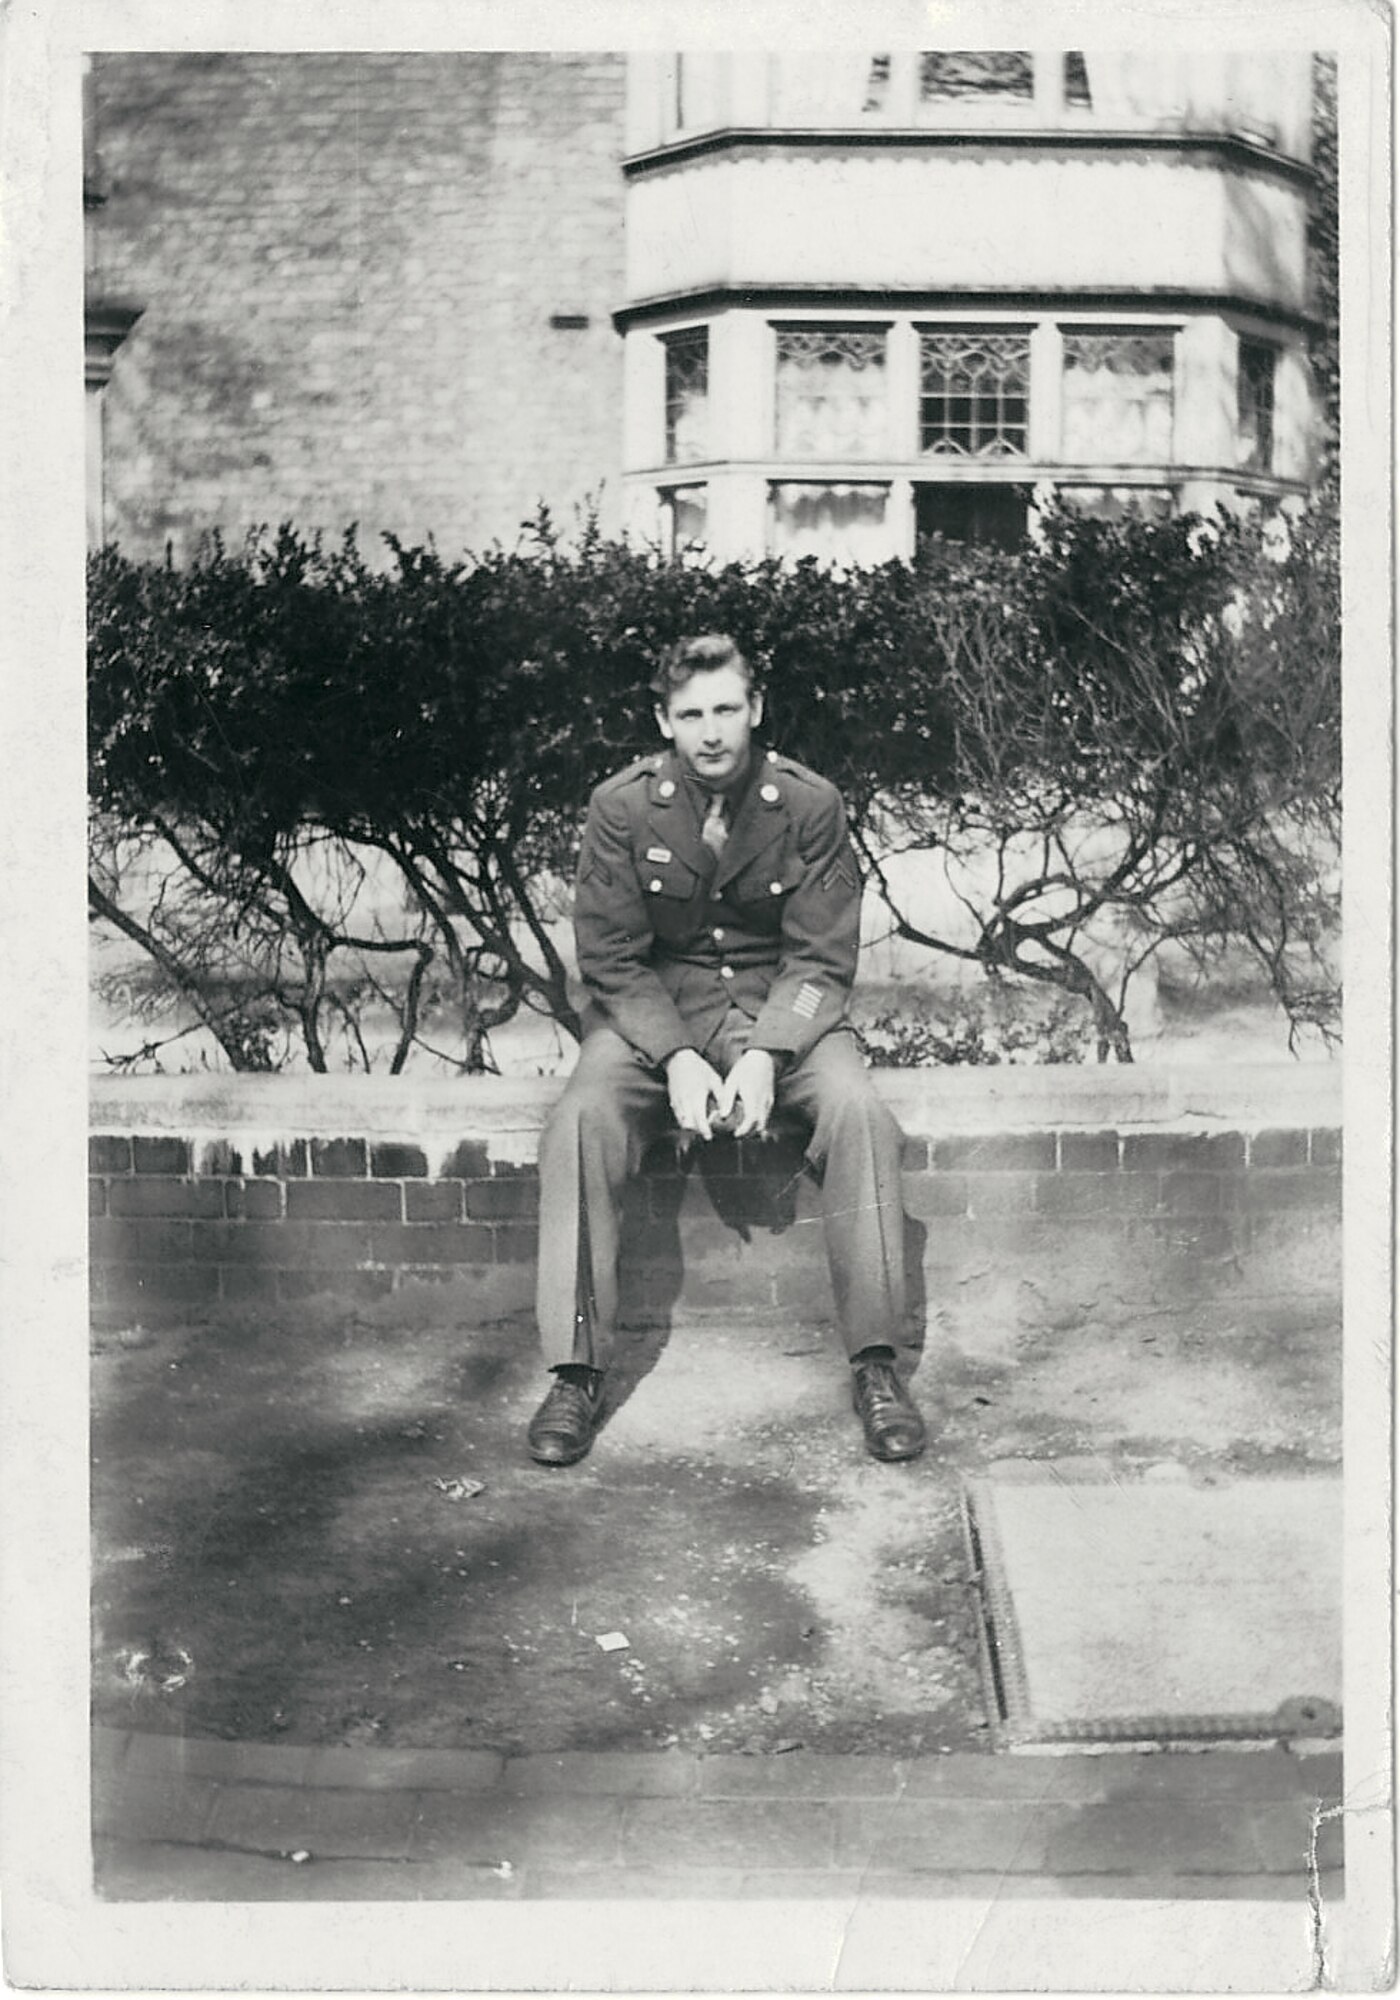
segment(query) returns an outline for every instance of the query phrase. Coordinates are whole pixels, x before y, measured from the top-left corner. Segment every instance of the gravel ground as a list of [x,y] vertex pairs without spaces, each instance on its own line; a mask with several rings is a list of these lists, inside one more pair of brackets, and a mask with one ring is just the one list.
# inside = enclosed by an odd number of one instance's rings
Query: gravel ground
[[227,1313],[175,1330],[112,1326],[95,1336],[93,1446],[95,1718],[106,1725],[284,1742],[538,1751],[637,1748],[926,1754],[988,1743],[960,1509],[960,1480],[1000,1458],[1098,1456],[1129,1469],[1173,1459],[1194,1477],[1332,1466],[1340,1453],[1340,1332],[1316,1306],[1078,1316],[1072,1324],[985,1329],[975,1352],[955,1346],[934,1315],[916,1387],[935,1437],[916,1464],[882,1467],[864,1453],[834,1332],[815,1323],[697,1319],[627,1336],[615,1375],[612,1414],[588,1461],[560,1472],[533,1466],[522,1433],[544,1383],[526,1320],[474,1324],[456,1287],[421,1287],[365,1309],[327,1303]]

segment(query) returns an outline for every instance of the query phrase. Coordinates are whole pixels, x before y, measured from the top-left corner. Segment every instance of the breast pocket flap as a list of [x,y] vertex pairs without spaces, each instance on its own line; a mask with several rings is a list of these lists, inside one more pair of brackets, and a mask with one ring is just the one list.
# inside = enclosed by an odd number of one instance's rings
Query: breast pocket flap
[[637,866],[642,889],[648,899],[660,899],[664,901],[688,901],[694,896],[699,885],[699,876],[688,864],[674,856],[664,862],[640,857]]

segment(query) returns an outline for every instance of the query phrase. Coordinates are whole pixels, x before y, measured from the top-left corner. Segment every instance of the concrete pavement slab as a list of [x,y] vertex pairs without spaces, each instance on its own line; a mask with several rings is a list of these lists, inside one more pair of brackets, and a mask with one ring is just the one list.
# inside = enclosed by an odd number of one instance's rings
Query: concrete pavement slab
[[1194,1804],[1175,1799],[1169,1803],[1121,1801],[1112,1806],[1090,1805],[1054,1815],[1047,1824],[1046,1871],[1055,1874],[1131,1874],[1147,1871],[1171,1874],[1279,1874],[1296,1876],[1301,1886],[1306,1877],[1309,1818],[1302,1801],[1292,1808],[1252,1808],[1221,1800]]
[[454,1859],[439,1862],[362,1860],[312,1861],[304,1864],[210,1847],[136,1847],[120,1842],[101,1842],[95,1850],[97,1893],[107,1900],[157,1901],[268,1902],[462,1900],[515,1901],[523,1894],[523,1878]]
[[310,1751],[303,1781],[312,1786],[339,1787],[369,1790],[377,1789],[479,1791],[499,1785],[507,1761],[501,1753],[483,1750],[416,1749],[387,1746],[364,1750],[327,1746]]
[[834,1856],[835,1807],[818,1801],[702,1800],[636,1800],[628,1803],[623,1826],[623,1860],[650,1866],[785,1866],[798,1869],[828,1867]]
[[95,1831],[118,1834],[127,1839],[195,1843],[206,1834],[220,1794],[216,1785],[204,1780],[171,1780],[124,1772],[94,1771],[92,1786],[92,1814]]
[[906,1764],[891,1757],[850,1755],[812,1756],[791,1753],[773,1757],[714,1756],[698,1762],[698,1787],[701,1797],[809,1797],[831,1799],[870,1796],[895,1798],[905,1787]]
[[277,1854],[305,1850],[322,1859],[353,1857],[396,1860],[407,1855],[413,1796],[402,1792],[373,1793],[257,1785],[236,1785],[221,1788],[207,1830],[209,1838],[233,1847]]
[[1000,1871],[1045,1872],[1045,1846],[1050,1815],[1038,1805],[1002,1802],[991,1809],[981,1802],[900,1800],[894,1803],[843,1804],[835,1808],[837,1829],[836,1861],[844,1865],[933,1873]]
[[505,1759],[500,1781],[507,1791],[524,1795],[673,1796],[694,1793],[705,1765],[679,1752],[568,1752]]
[[1339,1477],[1135,1478],[1112,1466],[1099,1475],[1074,1476],[1062,1458],[1034,1465],[1019,1460],[966,1481],[970,1522],[983,1572],[989,1629],[1001,1723],[1012,1742],[1140,1736],[1267,1737],[1279,1733],[1278,1715],[1297,1708],[1294,1732],[1323,1736],[1339,1728],[1341,1695],[1342,1487]]
[[514,1798],[498,1793],[460,1798],[438,1793],[418,1794],[410,1817],[409,1850],[415,1859],[438,1860],[463,1855],[474,1863],[495,1864],[508,1861],[515,1870],[543,1860],[565,1863],[577,1859],[591,1864],[618,1859],[624,1806],[616,1797]]
[[122,1764],[125,1772],[149,1775],[152,1779],[201,1778],[224,1782],[261,1782],[294,1786],[305,1782],[312,1758],[318,1754],[312,1747],[133,1732]]
[[[1206,1753],[1188,1750],[1126,1757],[1109,1754],[1090,1760],[1103,1775],[1103,1798],[1110,1801],[1120,1798],[1176,1800],[1209,1799],[1252,1801],[1310,1799],[1319,1787],[1326,1796],[1340,1798],[1342,1787],[1342,1758],[1340,1749],[1304,1759],[1281,1749],[1241,1751]],[[1071,1765],[1076,1759],[1046,1760]]]

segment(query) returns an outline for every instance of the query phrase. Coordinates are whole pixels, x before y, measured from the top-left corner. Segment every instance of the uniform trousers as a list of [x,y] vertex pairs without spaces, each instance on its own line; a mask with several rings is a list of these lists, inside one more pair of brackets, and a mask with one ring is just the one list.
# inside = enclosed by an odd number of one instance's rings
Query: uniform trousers
[[[576,1067],[543,1130],[539,1158],[541,1211],[536,1313],[546,1367],[576,1362],[605,1370],[611,1357],[617,1315],[620,1218],[626,1183],[637,1169],[647,1142],[670,1123],[667,1082],[617,1033],[604,1025],[586,1035]],[[899,1349],[906,1340],[900,1128],[873,1089],[849,1031],[837,1028],[777,1077],[776,1106],[796,1113],[810,1130],[807,1158],[821,1178],[824,1233],[838,1321],[848,1355],[878,1343]],[[733,1008],[702,1052],[723,1077],[743,1052],[751,1022]]]

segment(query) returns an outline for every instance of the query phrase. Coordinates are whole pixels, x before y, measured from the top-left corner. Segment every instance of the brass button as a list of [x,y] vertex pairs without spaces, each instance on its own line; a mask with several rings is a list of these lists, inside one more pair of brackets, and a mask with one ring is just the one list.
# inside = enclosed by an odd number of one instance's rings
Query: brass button
[[675,782],[669,779],[660,782],[658,789],[661,797],[668,799],[674,795],[676,788]]
[[777,895],[783,893],[783,886],[781,882],[777,880],[770,881],[770,894]]
[[649,888],[650,892],[655,893],[660,892],[663,886],[662,882],[660,878],[653,878],[649,884]]
[[760,787],[760,797],[767,803],[776,803],[780,796],[779,790],[775,785],[765,784]]
[[722,978],[728,980],[734,978],[734,973],[732,968],[726,965],[720,968]]
[[713,930],[712,935],[715,942],[722,942],[725,934],[722,928],[717,927]]

